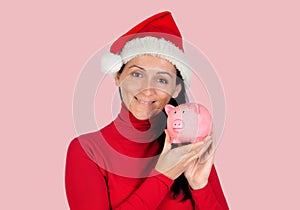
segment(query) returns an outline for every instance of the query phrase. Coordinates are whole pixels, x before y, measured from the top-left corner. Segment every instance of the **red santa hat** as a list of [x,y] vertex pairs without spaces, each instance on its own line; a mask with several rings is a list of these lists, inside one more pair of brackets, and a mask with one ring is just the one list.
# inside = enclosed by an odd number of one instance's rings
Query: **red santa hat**
[[180,72],[186,85],[190,85],[191,79],[192,71],[188,64],[183,47],[182,37],[178,28],[170,12],[166,11],[154,15],[143,21],[124,34],[113,43],[110,48],[110,52],[103,55],[101,59],[101,68],[104,73],[109,73],[116,74],[121,69],[122,65],[127,63],[130,60],[135,57],[143,55],[151,55],[158,56],[167,60],[174,65]]

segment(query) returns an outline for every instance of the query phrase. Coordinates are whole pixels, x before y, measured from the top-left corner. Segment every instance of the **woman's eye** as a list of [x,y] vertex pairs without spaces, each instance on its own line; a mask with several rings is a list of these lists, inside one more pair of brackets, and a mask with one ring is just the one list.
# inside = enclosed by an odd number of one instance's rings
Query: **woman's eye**
[[142,74],[138,72],[133,72],[131,75],[134,77],[142,77]]
[[157,81],[160,83],[164,84],[168,84],[168,81],[165,79],[159,78]]

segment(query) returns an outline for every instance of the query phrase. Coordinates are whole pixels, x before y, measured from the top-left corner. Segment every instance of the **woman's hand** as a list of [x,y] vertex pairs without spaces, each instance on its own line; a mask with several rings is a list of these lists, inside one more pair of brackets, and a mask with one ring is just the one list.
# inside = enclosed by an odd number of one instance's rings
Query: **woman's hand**
[[169,134],[168,134],[167,130],[165,130],[166,136],[163,150],[161,154],[155,167],[156,170],[161,173],[173,180],[180,176],[187,168],[189,165],[193,164],[198,157],[204,144],[204,142],[199,142],[179,147],[171,150],[171,146]]
[[210,135],[204,141],[204,145],[203,145],[197,158],[191,163],[189,165],[185,171],[184,174],[189,183],[190,187],[194,190],[203,188],[207,185],[212,166],[214,161],[215,149],[215,145]]

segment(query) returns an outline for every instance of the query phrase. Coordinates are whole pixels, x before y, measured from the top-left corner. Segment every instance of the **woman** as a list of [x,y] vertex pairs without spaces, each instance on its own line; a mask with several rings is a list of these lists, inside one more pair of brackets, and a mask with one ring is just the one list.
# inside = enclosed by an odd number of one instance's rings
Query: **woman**
[[[202,142],[195,143],[177,148],[171,149],[168,133],[164,134],[165,124],[164,106],[169,103],[174,105],[186,102],[185,85],[189,85],[191,78],[191,71],[187,64],[183,51],[181,35],[172,17],[170,12],[162,12],[151,17],[139,24],[115,41],[110,49],[111,53],[102,58],[102,70],[113,74],[121,95],[122,103],[121,110],[116,119],[107,126],[96,132],[83,135],[73,140],[69,146],[66,164],[66,191],[70,208],[74,210],[113,209],[228,209],[227,203],[222,191],[216,171],[213,164],[214,152],[211,137]],[[202,156],[208,156],[204,163],[200,164]]]

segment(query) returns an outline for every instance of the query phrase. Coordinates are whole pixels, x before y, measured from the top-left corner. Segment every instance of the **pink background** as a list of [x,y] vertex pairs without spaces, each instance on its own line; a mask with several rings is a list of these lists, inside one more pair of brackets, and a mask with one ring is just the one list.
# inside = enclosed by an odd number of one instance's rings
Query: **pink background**
[[73,124],[72,111],[72,98],[75,85],[84,64],[93,53],[123,33],[136,23],[152,14],[166,9],[172,11],[185,39],[193,43],[206,54],[214,65],[223,83],[227,105],[227,115],[226,126],[221,143],[217,151],[216,163],[223,187],[231,209],[300,209],[299,198],[300,181],[299,158],[299,139],[298,135],[300,111],[299,88],[299,73],[300,69],[299,56],[300,43],[299,18],[299,5],[293,0],[281,1],[198,1],[164,0],[152,1],[96,1],[29,1],[0,2],[0,65],[1,107],[0,111],[1,135],[0,159],[1,163],[0,196],[0,209],[68,209],[64,188],[64,169],[66,150],[70,141],[76,134]]

